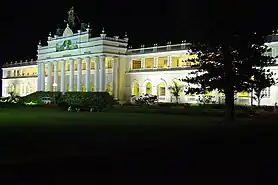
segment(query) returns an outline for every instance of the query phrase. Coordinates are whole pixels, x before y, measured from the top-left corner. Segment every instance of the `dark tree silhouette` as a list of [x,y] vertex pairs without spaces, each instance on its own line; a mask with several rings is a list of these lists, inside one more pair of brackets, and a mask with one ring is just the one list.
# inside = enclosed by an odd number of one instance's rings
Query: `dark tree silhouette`
[[[251,105],[253,105],[253,99],[258,102],[257,103],[258,107],[260,107],[260,104],[261,100],[265,95],[262,91],[267,88],[270,87],[276,83],[274,77],[274,73],[269,70],[271,69],[261,69],[261,68],[256,71],[255,72],[253,78],[252,76],[251,86],[249,90],[251,93]],[[254,96],[253,94],[254,92]]]
[[196,62],[191,68],[196,69],[191,73],[194,77],[185,77],[182,81],[192,84],[196,84],[198,88],[188,87],[188,93],[192,93],[203,94],[208,91],[217,90],[225,94],[225,113],[226,121],[230,122],[234,120],[234,94],[237,92],[248,91],[252,86],[252,80],[251,78],[254,74],[263,72],[263,68],[264,68],[274,63],[274,58],[264,55],[267,49],[264,38],[255,33],[243,33],[236,35],[224,35],[209,42],[204,42],[201,44],[196,44],[192,46],[192,53],[197,54],[197,58],[190,62]]

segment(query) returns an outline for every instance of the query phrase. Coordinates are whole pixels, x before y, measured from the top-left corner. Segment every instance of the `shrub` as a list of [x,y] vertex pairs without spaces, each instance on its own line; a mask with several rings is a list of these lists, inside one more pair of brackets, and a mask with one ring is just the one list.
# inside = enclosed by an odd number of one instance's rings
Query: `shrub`
[[63,102],[64,102],[70,105],[74,105],[93,106],[98,106],[99,108],[103,108],[114,105],[117,103],[113,98],[114,97],[110,96],[108,92],[66,92],[63,96]]

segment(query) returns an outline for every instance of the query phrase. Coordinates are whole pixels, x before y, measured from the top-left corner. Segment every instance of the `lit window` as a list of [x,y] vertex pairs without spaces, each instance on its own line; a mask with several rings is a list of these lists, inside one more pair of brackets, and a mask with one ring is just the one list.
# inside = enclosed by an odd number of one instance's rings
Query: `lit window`
[[132,61],[132,69],[140,69],[141,67],[141,61]]
[[107,68],[110,69],[112,68],[112,62],[113,61],[109,60],[107,62]]

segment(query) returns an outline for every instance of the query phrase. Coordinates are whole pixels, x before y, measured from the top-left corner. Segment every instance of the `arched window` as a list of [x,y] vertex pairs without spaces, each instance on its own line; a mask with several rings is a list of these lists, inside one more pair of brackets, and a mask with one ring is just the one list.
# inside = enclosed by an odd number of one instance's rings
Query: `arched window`
[[132,90],[132,95],[139,96],[139,85],[136,81],[133,85]]
[[152,85],[149,81],[146,85],[146,94],[151,95],[152,93]]

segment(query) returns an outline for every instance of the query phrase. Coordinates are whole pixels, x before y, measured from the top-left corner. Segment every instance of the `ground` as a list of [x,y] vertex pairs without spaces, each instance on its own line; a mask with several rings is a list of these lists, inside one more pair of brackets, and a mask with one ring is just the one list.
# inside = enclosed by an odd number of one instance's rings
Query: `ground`
[[158,114],[116,113],[107,112],[99,113],[69,113],[54,109],[31,108],[19,109],[0,109],[1,166],[4,170],[2,181],[8,176],[10,181],[24,182],[28,184],[58,184],[75,183],[79,184],[90,181],[93,183],[99,180],[103,183],[109,181],[116,183],[121,179],[121,183],[129,181],[130,184],[159,184],[172,183],[180,177],[185,177],[183,181],[198,183],[199,181],[206,182],[212,179],[225,184],[236,181],[236,184],[254,184],[258,179],[258,175],[268,176],[264,181],[270,180],[269,176],[276,174],[275,170],[277,154],[276,150],[277,136],[277,125],[275,120],[252,120],[242,119],[231,125],[226,125],[221,118],[165,115]]

